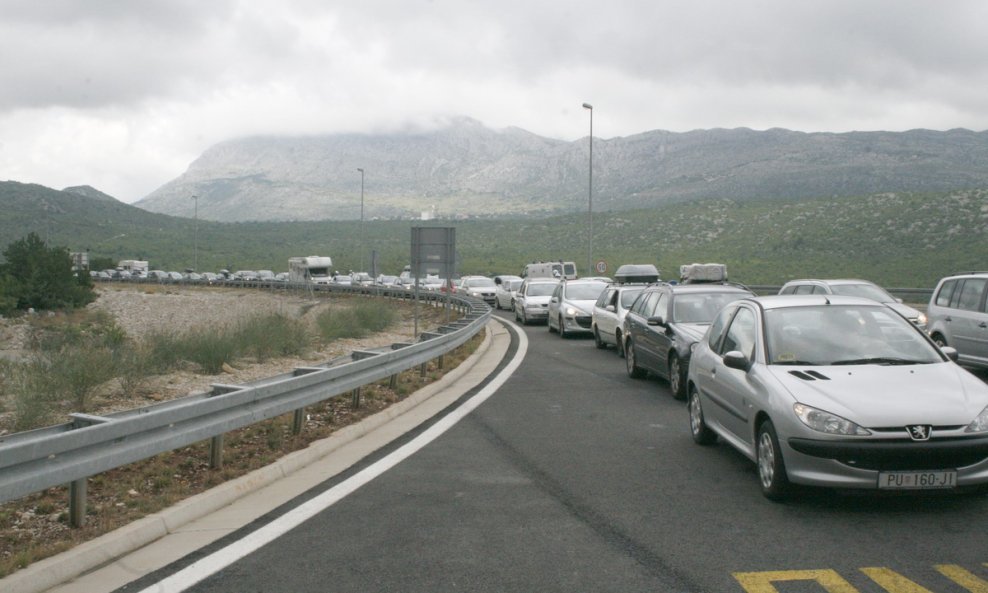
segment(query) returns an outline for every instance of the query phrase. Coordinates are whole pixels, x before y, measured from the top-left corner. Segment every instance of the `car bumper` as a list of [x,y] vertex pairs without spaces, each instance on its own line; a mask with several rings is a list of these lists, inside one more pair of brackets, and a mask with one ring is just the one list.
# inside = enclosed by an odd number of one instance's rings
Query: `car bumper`
[[843,488],[878,489],[879,472],[956,470],[958,487],[988,484],[988,436],[982,437],[948,438],[923,442],[903,440],[859,441],[833,441],[791,437],[784,444],[784,457],[790,480],[796,483]]

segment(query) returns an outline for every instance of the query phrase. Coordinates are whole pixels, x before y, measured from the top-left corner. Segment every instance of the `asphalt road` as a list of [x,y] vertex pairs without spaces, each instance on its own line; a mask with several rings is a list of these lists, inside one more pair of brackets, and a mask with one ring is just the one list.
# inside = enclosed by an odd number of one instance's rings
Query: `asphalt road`
[[[591,339],[562,339],[542,326],[529,326],[527,355],[518,370],[483,404],[430,444],[298,527],[189,589],[196,592],[459,591],[621,592],[798,593],[807,592],[988,593],[988,495],[883,496],[808,491],[797,501],[778,505],[761,497],[753,465],[727,446],[699,447],[690,440],[685,406],[672,398],[665,383],[655,379],[630,380],[614,350],[596,351]],[[125,588],[136,591],[221,547],[228,540]],[[297,505],[348,478],[345,474],[292,503]],[[384,450],[361,468],[390,453]]]

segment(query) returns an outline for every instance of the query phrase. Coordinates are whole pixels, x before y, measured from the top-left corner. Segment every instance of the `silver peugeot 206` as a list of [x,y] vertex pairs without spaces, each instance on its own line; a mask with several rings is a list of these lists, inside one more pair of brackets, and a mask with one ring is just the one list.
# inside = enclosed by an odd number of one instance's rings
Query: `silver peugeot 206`
[[723,308],[692,354],[688,377],[688,409],[692,437],[698,444],[712,444],[718,437],[755,462],[764,496],[776,501],[789,497],[795,484],[854,489],[900,490],[953,489],[988,484],[988,385],[955,363],[956,350],[938,347],[922,331],[886,305],[868,299],[832,295],[755,297],[739,300]]

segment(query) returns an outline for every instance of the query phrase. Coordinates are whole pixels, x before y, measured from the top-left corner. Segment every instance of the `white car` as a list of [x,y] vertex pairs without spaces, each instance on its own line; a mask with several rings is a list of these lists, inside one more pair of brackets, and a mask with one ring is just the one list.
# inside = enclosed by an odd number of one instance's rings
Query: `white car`
[[493,279],[496,285],[495,294],[495,308],[500,309],[513,310],[515,296],[523,281],[522,277],[514,276],[497,276]]
[[789,281],[781,287],[779,295],[794,294],[834,294],[869,298],[888,305],[900,314],[922,329],[927,329],[927,315],[920,311],[903,303],[901,299],[892,296],[884,289],[871,281],[856,279],[803,279]]
[[528,279],[523,282],[516,295],[514,308],[516,320],[525,325],[534,322],[540,322],[547,319],[549,302],[555,289],[559,282],[552,279],[540,278],[536,279]]
[[625,285],[615,284],[607,287],[601,294],[594,306],[591,316],[592,331],[596,347],[602,349],[610,345],[614,345],[619,356],[624,357],[622,330],[622,324],[627,313],[638,296],[646,287],[645,285]]

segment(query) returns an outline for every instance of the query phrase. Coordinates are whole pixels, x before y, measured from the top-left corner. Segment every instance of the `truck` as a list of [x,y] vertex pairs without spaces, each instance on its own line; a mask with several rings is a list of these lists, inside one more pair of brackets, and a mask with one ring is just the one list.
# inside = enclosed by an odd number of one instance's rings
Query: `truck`
[[332,280],[333,274],[331,257],[327,256],[319,256],[314,255],[310,256],[289,257],[289,282],[300,283],[329,284]]
[[520,275],[523,278],[541,278],[572,279],[578,278],[575,263],[570,261],[565,262],[560,260],[555,262],[535,262],[525,265]]

